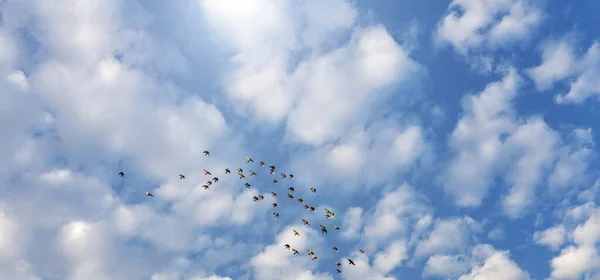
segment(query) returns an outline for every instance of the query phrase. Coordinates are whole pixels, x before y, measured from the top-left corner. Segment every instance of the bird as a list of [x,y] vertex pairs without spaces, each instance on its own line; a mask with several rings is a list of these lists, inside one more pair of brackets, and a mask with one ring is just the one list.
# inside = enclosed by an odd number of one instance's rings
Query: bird
[[336,247],[334,247],[332,248],[334,252],[338,252],[338,248]]
[[365,251],[361,249],[359,251],[361,254],[365,254]]
[[239,173],[238,174],[240,177],[240,179],[243,179],[247,177],[243,174]]
[[321,230],[321,232],[327,234],[327,228],[325,226],[321,225],[320,224]]
[[205,175],[212,175],[207,169],[203,169]]
[[301,198],[299,198],[298,201],[299,203],[303,203],[305,201]]
[[273,208],[278,208],[278,204],[276,203],[274,203],[272,204]]
[[283,179],[287,178],[286,177],[286,174],[284,173],[283,173],[279,176]]
[[237,168],[237,172],[239,173],[243,173],[243,169],[241,168]]
[[251,199],[253,199],[253,201],[257,202],[259,199],[257,196],[255,196]]
[[317,256],[313,254],[312,256],[312,260],[315,260],[319,258]]
[[206,190],[210,188],[208,185],[202,185],[202,187]]
[[290,179],[294,179],[294,175],[293,174],[289,174],[288,176]]
[[118,175],[119,173],[120,177],[123,177],[125,175],[124,172],[119,172]]
[[353,262],[354,261],[348,258],[349,264],[355,266],[355,263]]
[[272,197],[276,197],[277,195],[275,192],[271,191],[271,193]]
[[311,190],[310,188],[311,192],[316,193],[316,188],[312,187],[311,186]]
[[339,274],[343,273],[342,272],[340,269],[336,269],[336,273]]
[[279,213],[277,212],[275,212],[273,213],[274,217],[279,217]]
[[218,182],[219,181],[218,177],[214,177],[213,180],[214,182]]
[[289,187],[288,189],[292,194],[294,192],[294,188],[293,187]]
[[333,217],[329,214],[326,214],[325,217],[326,219],[330,219]]
[[183,174],[179,174],[180,179],[185,179],[185,176]]
[[300,234],[295,230],[293,230],[294,235],[296,236],[300,236]]
[[250,185],[247,181],[244,185],[247,186],[245,187],[249,189],[251,187],[251,183]]
[[277,168],[273,165],[269,166],[269,169],[275,170]]
[[264,167],[265,163],[262,161],[259,163],[260,167]]
[[315,212],[316,212],[316,211],[315,207],[312,207],[311,205],[310,210],[310,211]]
[[210,152],[208,151],[203,151],[203,154],[206,156],[210,156]]
[[336,225],[334,225],[334,230],[340,230],[340,228]]
[[246,157],[247,163],[253,162],[255,161],[251,158],[247,156]]
[[304,225],[310,226],[310,224],[307,220],[303,219],[302,220]]
[[212,180],[211,182],[210,180],[205,183],[210,186],[211,184],[212,186]]
[[342,266],[340,265],[342,264],[337,261],[335,262],[336,266]]
[[290,248],[291,248],[289,244],[285,244],[284,247],[285,249],[290,250]]
[[273,183],[276,184],[278,183],[278,181],[274,179],[273,178]]
[[294,255],[300,255],[299,251],[295,249],[292,249]]
[[293,196],[292,195],[288,193],[287,195],[289,199],[293,199]]
[[308,251],[307,249],[308,255],[314,255],[314,252],[312,250],[308,249]]
[[146,196],[151,197],[153,197],[153,194],[149,193],[151,192],[146,191]]
[[309,205],[304,205],[304,209],[308,210],[309,209]]
[[260,200],[264,200],[264,195],[260,194],[259,193],[258,197]]
[[223,170],[225,170],[225,174],[230,174],[231,173],[230,169],[226,168]]
[[250,176],[256,176],[257,174],[251,170],[249,170]]

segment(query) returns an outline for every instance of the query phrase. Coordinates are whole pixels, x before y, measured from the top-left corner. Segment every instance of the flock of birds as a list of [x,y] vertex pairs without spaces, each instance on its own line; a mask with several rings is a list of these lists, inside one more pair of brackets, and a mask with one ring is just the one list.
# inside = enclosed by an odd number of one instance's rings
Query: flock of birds
[[[216,176],[201,186],[206,190],[210,189],[211,185],[218,182],[219,178]],[[296,200],[303,205],[304,209],[312,212],[316,212],[316,208],[307,204],[306,205],[301,197]],[[291,251],[295,255],[301,255],[300,252],[289,244],[285,244],[284,249]],[[335,217],[335,213],[325,207],[325,218],[329,220]],[[295,190],[294,187],[288,187],[287,199],[294,199],[293,194]],[[237,174],[240,179],[246,179],[243,168],[237,168]],[[281,173],[280,178],[283,179],[294,179],[294,174],[289,174]],[[308,249],[307,252],[313,261],[319,258],[317,256],[312,250]],[[335,272],[340,275],[343,271],[339,268],[343,265],[336,260],[335,264],[337,267]],[[274,175],[276,172],[276,166],[272,165],[268,166],[269,174]],[[254,202],[257,202],[264,199],[264,194],[260,194],[252,198]],[[326,234],[328,233],[328,228],[324,225],[319,225],[321,233]],[[254,163],[254,160],[250,157],[246,156],[246,163]],[[308,227],[312,226],[306,219],[302,219],[303,224]],[[255,176],[258,174],[251,170],[248,170],[248,176]],[[292,229],[294,236],[300,236],[300,233],[296,229]],[[212,176],[211,172],[206,169],[203,169],[205,175]],[[348,258],[348,264],[355,266],[354,260]],[[251,184],[245,181],[244,185],[247,189],[251,188]],[[279,218],[279,213],[275,210],[272,215],[276,218]],[[226,174],[231,174],[231,170],[225,167],[224,172]],[[311,193],[316,193],[317,190],[314,186],[310,188]],[[153,197],[154,195],[146,190],[146,197]],[[333,226],[334,231],[339,231],[341,228],[336,225]],[[210,151],[203,151],[203,154],[210,157]],[[339,252],[338,247],[333,247],[332,249],[335,253]],[[277,192],[271,191],[272,197],[277,197]],[[276,208],[279,207],[278,203],[273,203],[271,207]],[[265,167],[265,162],[259,162],[260,167]],[[185,175],[179,174],[179,179],[185,179]],[[278,184],[279,181],[276,179],[271,180],[274,184]],[[122,177],[126,176],[124,172],[117,173]],[[365,250],[359,250],[360,254],[365,254]]]

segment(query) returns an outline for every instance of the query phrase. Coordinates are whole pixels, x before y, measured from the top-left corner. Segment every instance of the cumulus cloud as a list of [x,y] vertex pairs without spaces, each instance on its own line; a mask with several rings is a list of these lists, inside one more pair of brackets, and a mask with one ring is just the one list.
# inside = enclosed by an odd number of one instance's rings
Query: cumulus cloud
[[518,0],[485,1],[467,0],[454,0],[449,5],[447,13],[437,26],[435,39],[440,44],[448,44],[452,46],[460,53],[464,55],[471,53],[472,51],[501,49],[513,46],[520,41],[526,40],[532,36],[545,17],[541,8],[532,1]]
[[553,39],[549,40],[542,45],[541,61],[540,65],[528,69],[527,73],[534,81],[538,89],[542,91],[553,89],[555,84],[567,81],[569,88],[568,92],[559,93],[555,95],[555,101],[559,104],[578,104],[582,103],[588,99],[600,94],[600,83],[598,82],[600,75],[600,44],[594,41],[585,53],[579,54],[574,47],[578,42],[571,33],[558,39]]
[[566,230],[564,226],[560,225],[555,227],[550,228],[541,232],[536,232],[534,235],[534,241],[539,244],[547,246],[554,250],[558,250],[564,243],[566,238]]

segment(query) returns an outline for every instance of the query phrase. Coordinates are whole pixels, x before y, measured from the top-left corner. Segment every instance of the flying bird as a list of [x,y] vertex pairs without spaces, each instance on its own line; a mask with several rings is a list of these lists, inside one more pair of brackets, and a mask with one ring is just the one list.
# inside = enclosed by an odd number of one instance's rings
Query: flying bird
[[250,170],[249,169],[250,176],[256,176],[257,175],[254,171]]
[[273,208],[278,208],[278,204],[276,203],[274,203],[272,204]]
[[299,251],[295,249],[292,249],[294,255],[300,255]]
[[299,198],[298,201],[299,203],[303,203],[305,201],[301,198]]
[[294,188],[293,187],[289,187],[288,189],[292,194],[294,192]]
[[295,230],[293,230],[294,235],[296,236],[300,236],[300,234]]
[[278,181],[274,179],[273,178],[273,183],[276,184],[278,183]]
[[321,232],[327,234],[327,228],[325,226],[321,225],[320,224],[321,230]]
[[246,157],[247,163],[253,162],[255,161],[251,158],[247,156]]
[[310,224],[307,220],[303,219],[302,220],[304,225],[310,226]]
[[304,205],[304,209],[307,210],[308,210],[310,206],[308,205]]
[[315,260],[319,258],[317,256],[313,254],[312,256],[312,260]]
[[358,251],[362,254],[365,254],[365,251],[361,249],[361,250]]
[[330,219],[333,217],[329,214],[326,214],[325,217],[326,219]]
[[277,217],[275,218],[279,217],[279,213],[278,212],[275,212],[273,213],[274,217]]
[[243,173],[243,169],[241,168],[237,168],[237,172],[239,173]]
[[312,207],[311,205],[310,210],[310,211],[315,212],[316,212],[316,211],[315,207]]
[[230,174],[231,173],[230,169],[226,168],[223,170],[225,170],[225,174]]
[[288,176],[290,179],[294,179],[294,175],[293,174],[289,174]]
[[285,244],[284,247],[285,249],[290,250],[290,248],[291,248],[289,244]]
[[334,225],[334,230],[340,230],[340,228],[336,225]]
[[288,193],[287,195],[289,199],[293,199],[293,196],[292,195]]
[[316,193],[316,188],[312,187],[311,186],[311,190],[310,188],[311,192]]
[[183,174],[179,174],[180,179],[185,179],[185,176]]
[[210,186],[211,184],[212,186],[212,180],[211,182],[210,180],[205,183]]
[[262,161],[259,163],[260,167],[264,167],[265,163]]
[[203,169],[205,175],[212,175],[207,169]]
[[338,252],[338,248],[336,247],[334,247],[332,248],[334,252]]
[[214,177],[213,180],[214,182],[218,182],[219,181],[218,177]]
[[264,200],[264,195],[260,194],[259,193],[258,197],[260,200]]
[[247,186],[245,187],[249,189],[251,187],[251,183],[250,185],[247,181],[244,185]]
[[146,191],[146,196],[151,197],[153,197],[153,194],[149,193],[151,192]]
[[271,193],[272,197],[276,197],[277,195],[275,192],[271,191]]
[[348,258],[349,264],[355,266],[355,263],[353,262],[354,261]]
[[314,255],[314,252],[312,250],[308,249],[308,251],[307,249],[308,255]]
[[283,173],[279,176],[283,179],[287,178],[286,177],[286,174],[284,173]]
[[123,177],[125,175],[124,172],[119,172],[118,175],[119,173],[120,177]]
[[238,174],[240,177],[240,179],[243,179],[247,177],[243,174],[239,173]]
[[210,152],[208,151],[203,151],[203,154],[206,156],[210,156]]
[[343,273],[342,272],[340,269],[336,269],[336,273],[339,274]]
[[341,266],[341,262],[340,264],[337,260],[335,263],[337,267],[338,265],[338,267]]
[[251,199],[253,199],[253,201],[257,202],[259,199],[257,196],[255,196]]
[[210,188],[208,185],[202,185],[202,187],[206,190]]

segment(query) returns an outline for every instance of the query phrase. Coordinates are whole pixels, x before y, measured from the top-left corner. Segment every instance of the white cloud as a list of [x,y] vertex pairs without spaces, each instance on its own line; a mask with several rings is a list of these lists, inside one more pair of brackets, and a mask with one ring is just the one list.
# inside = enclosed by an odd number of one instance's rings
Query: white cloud
[[505,239],[506,235],[504,230],[501,226],[497,226],[488,232],[488,239],[493,240],[501,240]]
[[600,82],[598,82],[600,75],[600,45],[597,41],[591,45],[585,54],[577,54],[573,46],[578,42],[572,35],[567,35],[562,38],[548,41],[542,47],[542,61],[540,65],[531,68],[527,70],[530,77],[535,81],[536,85],[539,90],[545,90],[552,89],[555,84],[559,82],[568,81],[569,87],[569,92],[555,95],[555,101],[560,104],[579,104],[590,98],[600,94]]
[[548,178],[548,186],[551,188],[574,188],[578,187],[585,181],[586,175],[590,161],[592,160],[593,150],[595,143],[592,136],[592,131],[589,127],[588,129],[576,129],[571,132],[569,136],[570,143],[559,151],[559,158],[552,172]]
[[457,218],[444,219],[440,219],[436,221],[433,229],[426,238],[420,241],[416,246],[414,253],[416,257],[425,257],[440,253],[450,253],[464,250],[468,244],[469,238],[478,227],[477,223],[471,217],[455,217]]
[[408,185],[404,184],[393,191],[384,195],[377,204],[373,213],[369,218],[364,228],[364,238],[366,243],[365,250],[373,251],[379,246],[392,238],[396,239],[405,234],[408,234],[410,224],[417,221],[428,214],[430,210],[423,200],[422,195],[416,192]]
[[596,249],[588,246],[578,247],[571,246],[562,250],[561,255],[552,259],[551,264],[552,271],[551,276],[552,279],[580,279],[583,274],[595,268],[600,268],[600,257]]
[[355,239],[361,231],[363,224],[363,219],[362,217],[363,213],[363,209],[359,207],[351,207],[353,208],[348,208],[344,216],[343,223],[342,237],[346,239],[351,240]]
[[491,245],[478,245],[473,249],[472,256],[474,264],[469,274],[464,274],[457,279],[461,280],[492,279],[521,280],[530,279],[529,274],[519,268],[517,264],[508,257],[508,252],[495,250]]
[[533,33],[543,20],[543,11],[531,1],[520,0],[479,1],[475,0],[454,0],[449,5],[447,14],[439,23],[435,34],[437,42],[450,44],[460,53],[464,55],[468,54],[472,51],[483,50],[492,50],[509,47],[520,41],[526,40],[531,37]]
[[408,250],[406,242],[403,240],[398,240],[393,242],[382,252],[376,255],[373,262],[375,268],[383,274],[385,275],[392,271],[396,267],[400,265],[402,261],[406,260],[408,257]]
[[540,232],[535,233],[533,238],[536,243],[550,247],[553,250],[557,250],[563,245],[566,240],[566,230],[564,226],[560,225],[545,230]]
[[423,270],[423,274],[422,276],[426,278],[431,277],[457,277],[468,270],[469,266],[465,257],[466,256],[460,255],[451,256],[445,255],[432,255],[428,260]]
[[[321,241],[323,242],[317,231],[307,228],[300,224],[296,224],[284,228],[278,235],[274,244],[266,246],[262,252],[252,258],[250,262],[254,270],[256,279],[316,279],[332,279],[331,276],[323,274],[314,274],[310,271],[315,268],[316,264],[306,254],[306,249],[312,249],[318,255]],[[292,250],[288,251],[283,246],[289,243],[291,247],[297,249],[302,255],[293,255]],[[300,236],[295,236],[291,229],[296,229],[300,234]]]

